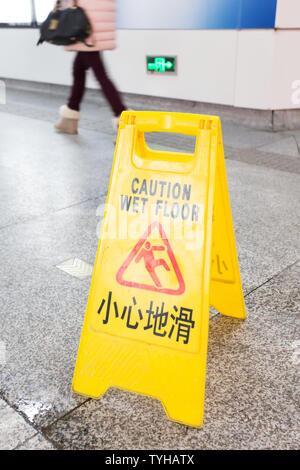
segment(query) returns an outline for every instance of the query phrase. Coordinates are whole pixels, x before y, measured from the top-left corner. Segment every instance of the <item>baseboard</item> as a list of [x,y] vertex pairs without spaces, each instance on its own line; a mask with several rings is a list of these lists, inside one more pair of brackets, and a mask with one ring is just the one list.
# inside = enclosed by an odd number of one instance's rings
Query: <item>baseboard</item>
[[[133,109],[168,110],[200,114],[219,115],[223,121],[234,122],[255,128],[271,130],[275,131],[300,129],[300,109],[278,110],[262,110],[237,107],[226,105],[160,97],[127,93],[121,93]],[[69,91],[69,86],[38,82],[10,79],[4,79],[7,88],[29,91],[66,96]],[[99,96],[99,91],[95,89],[87,89],[85,95],[85,100],[94,102]]]

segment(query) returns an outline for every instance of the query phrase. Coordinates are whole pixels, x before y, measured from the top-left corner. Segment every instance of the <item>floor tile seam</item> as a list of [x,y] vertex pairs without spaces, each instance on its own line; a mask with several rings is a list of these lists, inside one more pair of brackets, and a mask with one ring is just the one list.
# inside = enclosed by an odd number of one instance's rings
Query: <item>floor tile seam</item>
[[278,277],[287,270],[291,268],[297,264],[300,260],[300,259],[297,258],[296,260],[279,271],[263,282],[257,286],[253,288],[245,294],[244,293],[244,298],[248,296],[268,283],[277,277]]
[[103,192],[105,193],[102,193],[98,196],[85,199],[81,201],[76,202],[67,206],[45,212],[41,214],[27,218],[23,220],[21,219],[6,225],[2,226],[0,226],[0,231],[11,228],[12,227],[18,225],[29,224],[40,219],[46,218],[59,212],[73,208],[81,205],[91,201],[96,201],[102,198],[107,196],[107,192]]
[[[31,429],[35,431],[36,432],[27,439],[27,440],[31,439],[33,437],[38,434],[42,434],[48,441],[52,443],[43,433],[42,431],[42,427],[40,427],[31,421],[30,420],[26,414],[22,411],[4,395],[4,393],[0,391],[0,399],[1,399],[16,413],[25,421],[27,425],[29,425]],[[22,444],[18,444],[18,446]]]

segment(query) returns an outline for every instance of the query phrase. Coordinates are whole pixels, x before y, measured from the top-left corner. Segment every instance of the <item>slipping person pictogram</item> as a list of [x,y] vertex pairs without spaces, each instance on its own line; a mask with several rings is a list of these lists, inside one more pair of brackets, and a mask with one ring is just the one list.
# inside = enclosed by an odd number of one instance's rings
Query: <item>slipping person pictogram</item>
[[143,257],[145,264],[147,270],[154,282],[157,287],[161,288],[162,285],[155,271],[159,266],[163,266],[167,271],[170,271],[170,267],[169,267],[164,259],[156,259],[153,251],[165,251],[165,246],[152,246],[148,240],[143,248],[140,252],[136,259],[135,258],[135,263],[138,263]]
[[[124,286],[147,290],[174,295],[179,295],[185,292],[185,283],[178,264],[172,249],[161,224],[158,222],[153,222],[148,228],[139,241],[130,253],[119,269],[116,276],[118,283]],[[152,279],[153,284],[147,281],[141,282],[132,272],[128,275],[128,269],[132,264],[135,265],[144,262],[145,269]],[[167,282],[163,285],[156,271],[160,266],[169,273],[169,279],[174,281]],[[157,244],[153,244],[148,240],[153,231],[158,231],[160,239]],[[155,252],[163,252],[167,259],[157,256]]]

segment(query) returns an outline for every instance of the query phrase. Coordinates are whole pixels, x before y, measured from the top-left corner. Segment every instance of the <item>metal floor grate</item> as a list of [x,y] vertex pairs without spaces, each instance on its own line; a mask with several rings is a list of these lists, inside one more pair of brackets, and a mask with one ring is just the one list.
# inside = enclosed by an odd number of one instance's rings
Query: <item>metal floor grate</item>
[[77,258],[73,258],[63,262],[56,266],[59,269],[67,273],[72,276],[77,278],[82,279],[86,278],[92,275],[93,271],[93,266]]

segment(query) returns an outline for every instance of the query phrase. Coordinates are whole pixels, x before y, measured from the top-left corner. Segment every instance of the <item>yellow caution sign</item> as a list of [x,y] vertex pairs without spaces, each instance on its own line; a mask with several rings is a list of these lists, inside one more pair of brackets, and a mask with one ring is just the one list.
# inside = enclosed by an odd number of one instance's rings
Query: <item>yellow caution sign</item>
[[[170,420],[199,428],[203,421],[206,361],[210,304],[222,314],[244,319],[246,315],[239,270],[227,184],[220,121],[218,117],[162,112],[124,112],[121,117],[111,180],[80,345],[75,370],[72,388],[74,392],[99,399],[111,386],[157,398],[161,401]],[[144,134],[148,132],[172,132],[196,136],[195,154],[175,153],[153,150],[146,145]]]

